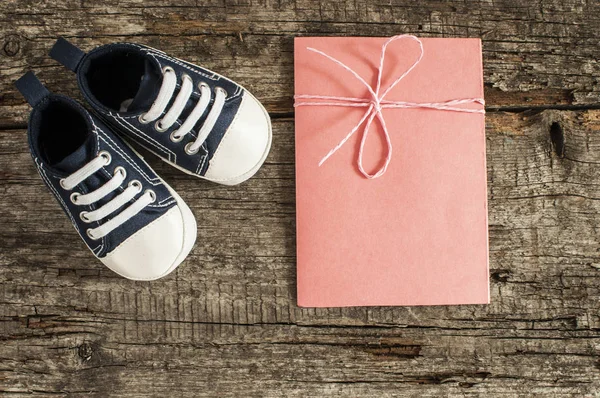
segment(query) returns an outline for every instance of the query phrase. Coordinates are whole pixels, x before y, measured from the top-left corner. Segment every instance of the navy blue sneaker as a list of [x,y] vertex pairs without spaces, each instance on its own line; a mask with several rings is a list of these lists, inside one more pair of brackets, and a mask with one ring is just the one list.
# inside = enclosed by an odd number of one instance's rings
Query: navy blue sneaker
[[32,156],[42,179],[61,205],[79,234],[93,254],[110,269],[124,277],[136,280],[153,280],[166,275],[175,269],[187,256],[195,242],[197,229],[195,220],[189,208],[177,194],[131,149],[99,120],[92,116],[80,105],[67,97],[50,93],[30,71],[14,83],[33,108],[28,125],[28,139]]
[[61,37],[50,51],[50,56],[75,73],[83,95],[98,115],[118,133],[144,147],[175,167],[189,174],[222,184],[233,185],[243,182],[255,174],[264,162],[271,146],[272,135],[269,115],[255,97],[238,84],[212,71],[169,56],[163,52],[146,46],[130,43],[116,43],[98,47],[87,54]]

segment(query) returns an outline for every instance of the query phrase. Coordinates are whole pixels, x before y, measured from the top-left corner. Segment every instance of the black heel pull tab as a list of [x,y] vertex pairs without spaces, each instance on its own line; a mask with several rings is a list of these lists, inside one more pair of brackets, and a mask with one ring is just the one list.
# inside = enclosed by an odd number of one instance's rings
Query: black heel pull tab
[[15,85],[20,92],[30,105],[34,107],[42,100],[50,94],[48,90],[40,81],[35,75],[32,71],[28,72],[16,81]]
[[51,57],[72,71],[76,72],[80,63],[82,59],[86,53],[65,39],[60,37],[49,52],[50,57]]

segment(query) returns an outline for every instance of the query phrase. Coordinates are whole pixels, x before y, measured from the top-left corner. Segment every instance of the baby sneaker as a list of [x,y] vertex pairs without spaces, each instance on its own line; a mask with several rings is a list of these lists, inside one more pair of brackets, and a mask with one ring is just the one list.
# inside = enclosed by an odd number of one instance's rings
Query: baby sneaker
[[50,56],[75,73],[83,95],[97,114],[119,134],[133,140],[175,167],[185,172],[220,184],[233,185],[243,182],[255,174],[264,162],[270,149],[272,135],[269,115],[255,97],[238,84],[212,71],[169,56],[163,52],[146,46],[130,43],[116,43],[98,47],[87,54],[61,37],[50,51]]
[[30,150],[40,176],[63,208],[81,237],[97,258],[109,268],[123,277],[135,280],[153,280],[171,273],[187,256],[195,242],[197,229],[195,220],[189,208],[177,194],[134,152],[99,120],[92,116],[80,105],[67,97],[50,93],[30,71],[16,82],[16,86],[33,108],[28,125],[28,137]]

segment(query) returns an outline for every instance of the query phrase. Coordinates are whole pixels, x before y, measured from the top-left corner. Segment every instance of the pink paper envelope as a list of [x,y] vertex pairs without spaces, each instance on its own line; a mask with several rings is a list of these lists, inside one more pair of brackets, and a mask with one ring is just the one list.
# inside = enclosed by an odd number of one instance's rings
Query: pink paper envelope
[[[389,133],[393,151],[387,171],[379,178],[367,179],[358,171],[357,159],[363,126],[335,153],[319,167],[319,162],[345,137],[365,114],[366,107],[297,106],[295,116],[297,199],[297,271],[298,305],[305,307],[326,307],[392,305],[444,305],[489,303],[486,170],[484,114],[420,108],[383,109],[382,113]],[[303,37],[295,39],[295,94],[349,97],[371,99],[368,90],[349,72],[325,57],[306,48],[311,47],[330,55],[352,68],[371,86],[375,88],[382,45],[387,38],[364,38]],[[483,98],[481,43],[479,39],[435,39],[422,39],[423,53],[421,61],[386,95],[385,100],[427,103],[469,98]],[[419,58],[419,44],[413,40],[401,39],[390,44],[386,53],[381,86],[385,88],[408,69]],[[367,172],[374,172],[383,164],[387,152],[381,124],[374,120],[363,153],[363,164]],[[482,104],[466,104],[464,108],[482,108]]]

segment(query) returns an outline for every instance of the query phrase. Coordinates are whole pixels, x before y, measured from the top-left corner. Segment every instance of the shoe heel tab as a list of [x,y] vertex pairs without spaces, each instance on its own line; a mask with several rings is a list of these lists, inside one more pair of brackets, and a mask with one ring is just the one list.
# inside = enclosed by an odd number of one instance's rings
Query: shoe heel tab
[[29,71],[15,82],[15,86],[31,106],[34,107],[41,101],[49,95],[51,95],[47,88],[43,85],[33,72]]
[[59,37],[49,53],[50,57],[54,59],[66,67],[71,71],[76,72],[78,68],[81,61],[86,54],[86,53],[62,37]]

